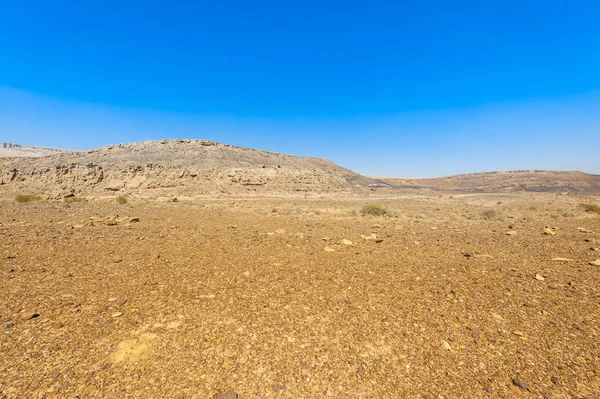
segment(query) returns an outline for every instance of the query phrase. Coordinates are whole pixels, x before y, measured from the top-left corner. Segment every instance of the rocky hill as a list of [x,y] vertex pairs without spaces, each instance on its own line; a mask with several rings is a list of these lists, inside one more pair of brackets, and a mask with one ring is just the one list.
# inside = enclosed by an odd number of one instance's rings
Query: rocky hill
[[0,190],[7,194],[22,193],[38,194],[50,198],[60,198],[67,195],[88,195],[97,196],[123,194],[141,195],[145,197],[211,195],[220,194],[259,194],[351,192],[361,186],[381,184],[378,180],[364,177],[324,159],[304,157],[237,147],[205,140],[163,140],[110,146],[83,152],[60,153],[37,159],[0,159]]
[[479,173],[429,179],[373,178],[360,175],[324,159],[297,156],[238,147],[206,140],[186,140],[180,139],[113,145],[84,152],[62,152],[58,150],[47,150],[46,156],[36,147],[23,147],[5,144],[1,149],[29,154],[29,157],[0,158],[0,196],[10,197],[19,194],[34,194],[53,199],[73,195],[98,197],[120,195],[130,195],[148,198],[228,194],[241,195],[268,195],[354,193],[372,189],[393,195],[399,190],[436,190],[470,192],[514,192],[531,191],[554,192],[566,191],[600,193],[600,176],[580,172],[522,171]]
[[10,143],[0,142],[0,158],[6,158],[21,157],[34,158],[46,156],[56,154],[62,152],[67,152],[64,150],[43,147],[29,146],[25,146],[17,144]]
[[576,171],[521,170],[513,171],[475,173],[428,179],[382,178],[380,179],[397,188],[427,188],[436,190],[482,192],[521,192],[525,191],[542,192],[559,192],[563,191],[576,192],[600,192],[600,176]]

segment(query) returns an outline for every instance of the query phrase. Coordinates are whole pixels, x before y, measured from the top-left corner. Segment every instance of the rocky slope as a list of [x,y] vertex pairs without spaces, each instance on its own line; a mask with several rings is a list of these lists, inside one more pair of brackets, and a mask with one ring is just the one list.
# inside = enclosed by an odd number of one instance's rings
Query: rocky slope
[[65,150],[41,147],[31,146],[26,146],[10,143],[0,142],[0,158],[6,158],[21,157],[34,158],[46,156],[56,154],[61,152],[65,152]]
[[34,160],[28,159],[0,159],[0,190],[10,194],[19,193],[39,194],[49,198],[58,198],[68,195],[91,195],[96,196],[122,194],[148,197],[235,194],[321,193],[351,191],[357,187],[381,183],[377,180],[364,177],[324,159],[309,158],[237,147],[205,140],[163,140],[103,147],[85,152],[62,153]]

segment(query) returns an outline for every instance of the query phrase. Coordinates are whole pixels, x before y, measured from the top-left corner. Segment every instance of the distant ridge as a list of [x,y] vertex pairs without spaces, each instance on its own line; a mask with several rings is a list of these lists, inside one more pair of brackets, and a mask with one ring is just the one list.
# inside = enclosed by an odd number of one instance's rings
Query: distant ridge
[[34,146],[28,146],[11,143],[4,142],[0,142],[0,158],[12,158],[17,157],[36,158],[50,155],[63,152],[69,152],[65,150],[50,148]]
[[521,192],[525,191],[536,192],[557,192],[561,191],[580,192],[600,192],[600,175],[590,174],[578,171],[525,170],[524,170],[515,170],[511,171],[483,172],[435,178],[414,179],[408,178],[378,178],[381,180],[397,188],[415,187],[451,191],[488,192]]
[[303,157],[229,145],[207,140],[176,139],[112,145],[84,152],[66,151],[1,143],[0,151],[21,151],[21,155],[0,159],[0,195],[33,194],[56,199],[71,195],[98,197],[129,195],[150,198],[159,198],[232,195],[280,195],[365,194],[372,191],[385,195],[404,190],[420,190],[475,193],[547,192],[567,192],[600,193],[600,176],[574,171],[525,170],[477,173],[429,179],[389,178],[366,177],[321,158]]

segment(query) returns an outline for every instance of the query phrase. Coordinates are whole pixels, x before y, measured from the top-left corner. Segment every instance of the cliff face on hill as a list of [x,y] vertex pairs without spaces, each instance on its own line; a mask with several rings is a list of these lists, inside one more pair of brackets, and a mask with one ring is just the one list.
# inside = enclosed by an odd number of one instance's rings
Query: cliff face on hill
[[381,183],[377,180],[364,177],[324,159],[302,157],[244,148],[203,140],[163,140],[103,147],[85,152],[75,152],[61,153],[36,159],[0,159],[0,186],[9,193],[23,192],[43,195],[49,198],[59,198],[66,195],[113,195],[117,193],[147,196],[237,194],[251,193],[262,194],[351,192],[359,186]]

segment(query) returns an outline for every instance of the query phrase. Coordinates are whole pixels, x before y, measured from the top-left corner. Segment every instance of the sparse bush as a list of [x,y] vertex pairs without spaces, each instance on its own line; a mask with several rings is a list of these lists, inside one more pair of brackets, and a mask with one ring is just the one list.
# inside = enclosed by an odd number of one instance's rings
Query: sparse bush
[[595,204],[580,203],[579,206],[581,208],[586,212],[591,212],[600,214],[600,206],[599,206]]
[[378,204],[367,204],[361,209],[361,213],[364,215],[368,215],[379,216],[387,215],[388,213],[387,209],[383,206]]
[[494,220],[498,218],[498,213],[494,210],[487,210],[482,213],[482,217],[487,220]]
[[120,204],[124,204],[128,203],[128,198],[125,196],[121,195],[116,198],[117,203]]
[[21,194],[23,195],[18,195],[15,199],[16,201],[20,203],[24,203],[34,201],[38,201],[42,199],[40,196],[28,194]]

